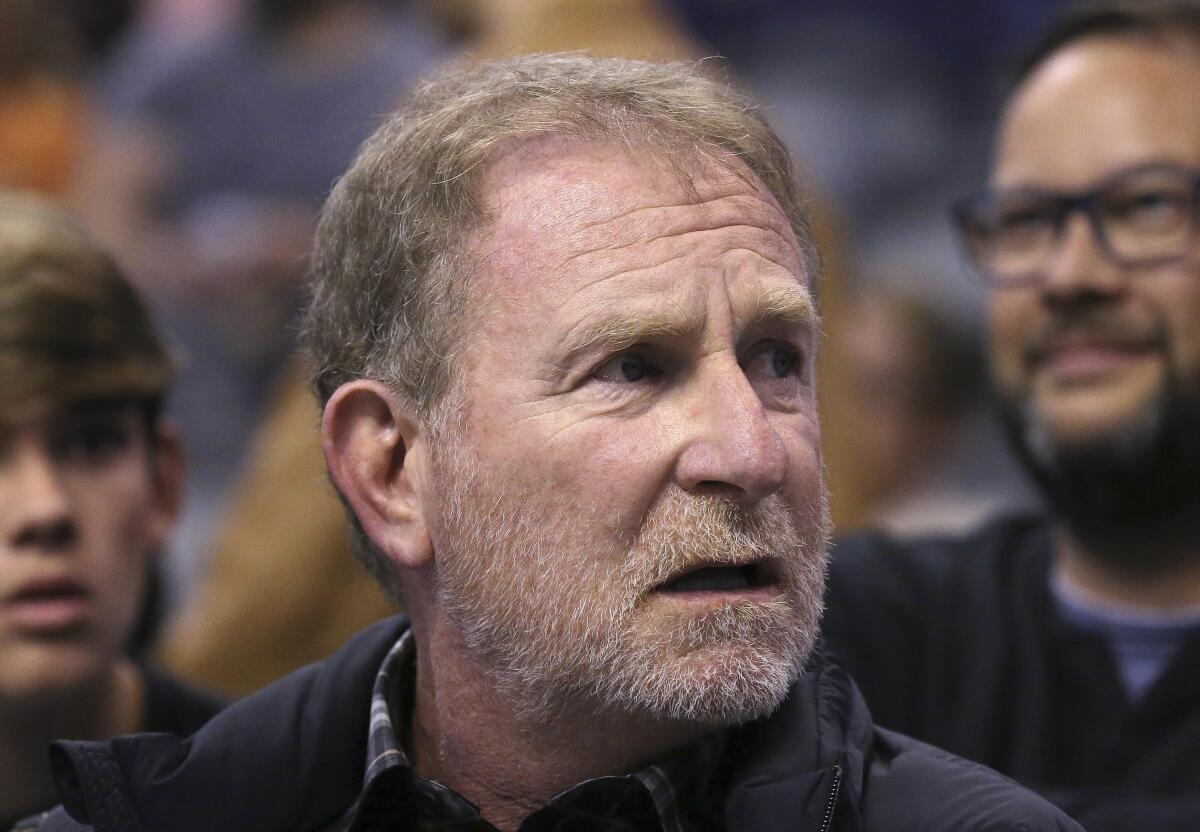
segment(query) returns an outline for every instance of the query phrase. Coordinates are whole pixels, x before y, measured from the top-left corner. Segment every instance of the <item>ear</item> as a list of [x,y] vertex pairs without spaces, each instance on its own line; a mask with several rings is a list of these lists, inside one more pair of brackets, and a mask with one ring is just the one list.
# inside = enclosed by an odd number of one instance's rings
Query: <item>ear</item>
[[322,435],[325,460],[332,480],[355,514],[368,537],[400,567],[412,569],[432,562],[433,551],[421,497],[426,468],[427,449],[419,421],[412,409],[384,384],[372,380],[360,379],[340,386],[326,404],[322,420]]
[[152,508],[153,514],[153,532],[157,545],[156,551],[162,551],[174,527],[182,506],[185,464],[183,447],[178,425],[168,418],[160,418],[155,426],[150,440],[153,446],[150,453],[152,486],[154,491]]

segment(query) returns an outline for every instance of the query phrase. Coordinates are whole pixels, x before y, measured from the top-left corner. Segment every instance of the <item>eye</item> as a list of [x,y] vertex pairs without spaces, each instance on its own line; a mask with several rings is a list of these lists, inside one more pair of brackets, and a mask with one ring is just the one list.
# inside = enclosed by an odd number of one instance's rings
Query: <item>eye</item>
[[990,236],[990,243],[1003,247],[1035,244],[1047,234],[1053,232],[1057,225],[1058,221],[1055,209],[1050,205],[1025,204],[1021,205],[1006,206],[998,211],[993,223],[983,226],[984,233]]
[[55,440],[55,450],[60,457],[66,460],[87,465],[102,465],[114,458],[130,446],[131,438],[129,430],[119,419],[107,420],[83,421],[65,426]]
[[1044,224],[1054,222],[1053,210],[1045,206],[1031,206],[1009,207],[1002,211],[998,216],[995,224],[1000,228],[1006,230],[1035,227]]
[[1190,193],[1163,188],[1155,190],[1146,190],[1115,195],[1103,205],[1108,218],[1115,222],[1130,224],[1147,228],[1169,226],[1176,223],[1187,222],[1190,215]]
[[664,371],[652,361],[644,351],[633,350],[613,357],[600,366],[593,376],[602,381],[621,383],[636,383],[662,376]]
[[765,404],[787,410],[797,407],[806,399],[810,385],[809,380],[809,364],[805,351],[790,343],[778,341],[768,341],[760,344],[743,362],[743,372]]
[[796,376],[803,370],[802,353],[791,345],[775,342],[763,345],[752,355],[746,365],[747,374],[760,376],[773,380],[780,380]]
[[799,357],[795,351],[788,348],[777,347],[770,351],[771,369],[777,378],[783,378],[791,374],[795,371],[799,361]]

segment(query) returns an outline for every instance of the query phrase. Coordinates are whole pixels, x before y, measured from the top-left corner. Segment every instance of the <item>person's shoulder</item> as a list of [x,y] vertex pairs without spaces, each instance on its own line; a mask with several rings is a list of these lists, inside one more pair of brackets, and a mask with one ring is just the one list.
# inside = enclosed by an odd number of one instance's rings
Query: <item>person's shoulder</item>
[[188,685],[152,666],[147,665],[140,668],[145,685],[146,694],[144,710],[144,732],[168,733],[183,737],[193,734],[230,703],[215,694]]
[[897,536],[878,531],[867,531],[850,534],[836,541],[831,555],[831,575],[834,580],[877,581],[893,585],[933,585],[975,571],[1003,568],[1027,557],[1037,557],[1049,551],[1050,525],[1045,515],[1029,513],[996,516],[968,533],[953,535]]
[[1082,832],[1081,826],[1045,799],[989,768],[893,731],[876,727],[871,759],[864,788],[867,798],[863,806],[868,828],[885,828],[898,832],[910,830],[926,832],[944,829],[986,832]]
[[1035,595],[1051,561],[1049,523],[1039,516],[1015,515],[995,519],[965,535],[903,539],[870,532],[845,538],[831,554],[821,633],[827,645],[845,664],[861,688],[878,721],[924,736],[931,697],[954,694],[933,687],[957,672],[964,657],[984,654],[994,659],[1012,632],[1002,624],[1012,620],[1012,611]]
[[[383,657],[408,626],[402,616],[367,627],[327,660],[297,671],[221,712],[187,740],[171,734],[154,733],[118,737],[106,742],[57,742],[51,749],[51,764],[66,813],[86,824],[103,815],[105,829],[251,828],[259,830],[305,828],[310,820],[336,817],[353,801],[361,787],[362,761],[366,759],[371,687]],[[61,812],[51,814],[45,822],[65,823]],[[42,830],[89,828],[66,826],[33,827]]]

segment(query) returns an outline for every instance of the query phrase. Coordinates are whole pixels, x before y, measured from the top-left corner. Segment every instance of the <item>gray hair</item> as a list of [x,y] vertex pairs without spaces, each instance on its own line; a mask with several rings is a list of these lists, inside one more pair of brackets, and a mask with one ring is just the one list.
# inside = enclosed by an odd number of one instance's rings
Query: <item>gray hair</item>
[[[381,381],[406,398],[423,419],[436,423],[439,406],[454,382],[454,355],[464,324],[466,289],[472,269],[466,239],[482,220],[478,179],[491,157],[516,143],[548,134],[622,143],[668,160],[687,150],[723,163],[735,156],[764,184],[786,213],[808,262],[808,274],[817,274],[817,258],[801,193],[794,179],[789,153],[750,98],[705,74],[700,64],[648,62],[567,54],[542,54],[486,63],[456,65],[430,79],[368,139],[327,200],[316,233],[309,278],[309,298],[302,337],[312,364],[312,384],[322,406],[343,383],[364,377]],[[385,581],[389,570],[355,524],[354,547],[377,578]]]

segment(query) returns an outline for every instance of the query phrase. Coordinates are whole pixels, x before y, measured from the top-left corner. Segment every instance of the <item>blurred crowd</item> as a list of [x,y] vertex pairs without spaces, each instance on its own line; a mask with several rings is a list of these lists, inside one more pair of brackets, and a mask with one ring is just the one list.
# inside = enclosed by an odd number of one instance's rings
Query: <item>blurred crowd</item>
[[[182,526],[163,573],[166,597],[173,607],[194,596],[217,551],[239,544],[238,526],[269,514],[270,503],[245,478],[278,481],[267,434],[255,439],[265,421],[312,424],[316,414],[286,400],[300,382],[291,365],[300,280],[316,210],[360,142],[423,72],[454,55],[579,48],[660,58],[721,56],[730,73],[766,103],[773,122],[800,152],[802,175],[821,196],[818,210],[826,229],[828,307],[854,324],[837,327],[848,355],[844,386],[827,407],[845,415],[829,425],[834,509],[842,529],[881,523],[899,529],[962,528],[993,508],[1031,499],[1009,465],[982,405],[979,292],[971,283],[943,216],[947,198],[979,183],[990,119],[1010,56],[1053,11],[1054,3],[963,4],[947,14],[943,4],[751,2],[621,0],[622,15],[610,3],[533,0],[490,3],[382,0],[150,0],[104,3],[4,0],[3,91],[0,97],[0,183],[61,196],[120,260],[147,295],[185,367],[170,406],[184,435],[190,472]],[[297,450],[287,487],[326,501],[318,460],[304,468]],[[840,436],[870,436],[869,447]],[[965,465],[985,454],[995,465]],[[237,496],[262,504],[248,512]]]

